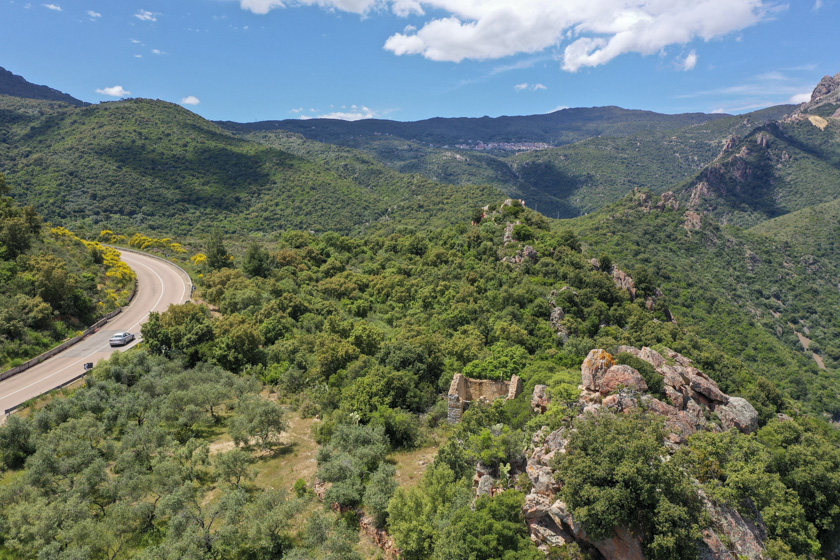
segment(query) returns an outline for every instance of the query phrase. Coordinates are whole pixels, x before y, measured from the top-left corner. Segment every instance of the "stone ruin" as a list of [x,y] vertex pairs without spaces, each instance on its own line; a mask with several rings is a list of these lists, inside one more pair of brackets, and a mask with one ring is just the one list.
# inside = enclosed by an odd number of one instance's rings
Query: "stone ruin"
[[522,381],[517,375],[513,375],[510,381],[498,381],[468,378],[459,373],[455,375],[451,383],[448,394],[448,421],[452,424],[458,423],[461,419],[463,413],[472,402],[491,402],[499,398],[514,399],[522,392]]

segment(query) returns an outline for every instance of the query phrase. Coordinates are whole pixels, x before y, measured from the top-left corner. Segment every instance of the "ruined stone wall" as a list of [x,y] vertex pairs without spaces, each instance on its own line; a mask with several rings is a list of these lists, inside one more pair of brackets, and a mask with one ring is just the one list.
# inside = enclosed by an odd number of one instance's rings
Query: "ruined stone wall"
[[503,381],[481,380],[468,378],[460,374],[456,374],[451,383],[447,398],[449,403],[448,412],[448,421],[453,424],[459,422],[464,411],[471,403],[476,401],[491,402],[499,398],[513,399],[522,392],[522,380],[515,374],[510,381]]

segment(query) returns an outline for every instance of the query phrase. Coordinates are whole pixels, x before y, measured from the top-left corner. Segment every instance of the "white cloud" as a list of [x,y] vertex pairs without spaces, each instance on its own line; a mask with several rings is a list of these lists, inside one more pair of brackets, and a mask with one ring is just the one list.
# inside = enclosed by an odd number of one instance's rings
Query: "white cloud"
[[809,92],[804,93],[800,93],[792,95],[789,99],[788,102],[792,104],[799,104],[809,102],[812,94]]
[[180,103],[184,105],[196,105],[200,104],[200,100],[197,97],[193,96],[188,96],[183,98],[182,98]]
[[146,21],[157,22],[157,16],[161,14],[142,9],[135,13],[134,17],[142,21]]
[[[387,8],[397,15],[423,17],[428,13],[441,14],[427,19],[417,30],[409,28],[391,35],[384,44],[385,49],[397,55],[420,55],[430,60],[457,62],[467,59],[484,60],[557,49],[566,43],[561,56],[563,69],[571,72],[604,64],[625,53],[656,54],[671,45],[685,45],[697,39],[707,41],[740,31],[771,17],[775,12],[787,6],[769,0],[429,0],[240,0],[241,7],[254,13],[265,14],[276,8],[303,6],[318,6],[325,9],[364,14]],[[696,56],[684,59],[683,67],[696,60]]]
[[131,92],[126,90],[120,85],[115,85],[117,86],[108,87],[94,90],[100,94],[115,97],[122,97],[126,96],[131,95]]
[[519,92],[527,90],[534,91],[545,90],[549,89],[544,84],[540,83],[534,84],[532,85],[528,83],[522,83],[514,86],[515,91]]
[[698,60],[698,56],[695,50],[692,50],[684,59],[679,62],[680,66],[683,71],[688,71],[693,70],[696,66]]
[[256,14],[266,14],[271,10],[275,8],[282,8],[286,7],[282,1],[278,0],[241,0],[240,4],[242,9],[248,10]]
[[158,49],[152,49],[151,52],[156,55],[165,55],[169,53],[167,53]]
[[92,10],[85,11],[89,17],[93,19],[97,19],[102,17],[102,14],[94,11]]
[[[338,111],[322,114],[315,116],[301,115],[300,120],[307,120],[315,118],[324,119],[333,119],[351,121],[376,118],[382,116],[377,112],[365,106],[358,106],[352,105],[349,111]],[[310,109],[311,112],[317,112],[313,109]],[[293,113],[298,111],[292,110]]]
[[[256,14],[266,14],[273,9],[300,6],[310,6],[315,5],[330,10],[337,10],[361,14],[367,13],[384,2],[386,0],[291,0],[287,2],[280,0],[240,0],[240,5],[242,9],[248,10]],[[416,13],[416,8],[419,8],[419,2],[412,0],[394,0],[395,3],[405,7],[400,9],[401,15],[407,15],[411,13]]]
[[42,4],[42,6],[50,10],[56,11],[60,12],[63,11],[61,7],[55,4]]

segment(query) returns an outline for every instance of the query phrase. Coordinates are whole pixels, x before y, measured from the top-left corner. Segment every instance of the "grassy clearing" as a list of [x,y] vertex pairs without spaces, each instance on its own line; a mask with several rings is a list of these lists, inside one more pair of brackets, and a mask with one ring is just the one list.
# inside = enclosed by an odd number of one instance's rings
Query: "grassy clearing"
[[[302,418],[294,412],[287,415],[289,425],[288,429],[281,437],[282,444],[269,454],[257,454],[255,468],[257,472],[255,482],[258,487],[291,490],[296,480],[302,478],[311,486],[317,470],[316,457],[318,446],[311,436],[312,425],[316,420],[309,418]],[[226,436],[231,449],[233,444],[229,436]]]

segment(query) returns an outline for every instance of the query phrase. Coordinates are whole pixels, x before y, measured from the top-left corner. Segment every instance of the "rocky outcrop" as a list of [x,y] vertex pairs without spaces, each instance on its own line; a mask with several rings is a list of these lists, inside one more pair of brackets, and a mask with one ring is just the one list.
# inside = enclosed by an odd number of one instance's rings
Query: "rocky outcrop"
[[508,245],[514,241],[513,233],[515,225],[518,225],[522,222],[517,221],[514,223],[508,222],[505,228],[503,237],[503,241],[504,245]]
[[633,278],[628,274],[616,266],[613,266],[612,273],[613,280],[618,288],[627,290],[631,297],[631,301],[635,299],[637,290]]
[[598,390],[603,395],[607,395],[623,387],[636,391],[646,391],[648,387],[645,381],[637,371],[629,366],[625,365],[615,365],[608,369],[600,380],[598,380]]
[[840,88],[840,83],[836,77],[826,75],[821,80],[812,93],[810,101],[812,104],[833,93]]
[[679,202],[673,192],[669,191],[661,194],[658,201],[654,202],[654,197],[649,193],[639,189],[635,188],[633,192],[632,198],[636,205],[645,212],[651,212],[655,210],[662,212],[666,210],[678,210],[679,206]]
[[587,391],[594,392],[598,392],[598,382],[610,368],[616,364],[612,355],[601,349],[596,349],[589,352],[581,367],[582,375],[582,388]]
[[689,206],[695,208],[699,206],[703,201],[715,195],[708,182],[702,181],[698,183],[691,189],[690,194]]
[[717,407],[715,412],[721,420],[723,427],[727,429],[734,428],[746,433],[752,432],[758,429],[758,417],[754,408],[749,402],[742,398],[738,397],[730,397],[728,404]]
[[527,260],[534,264],[538,259],[538,252],[531,246],[527,245],[520,249],[512,256],[502,258],[503,262],[507,262],[511,264],[521,264]]
[[[619,346],[618,352],[630,354],[650,364],[662,378],[668,403],[646,393],[648,385],[639,372],[628,365],[616,364],[615,358],[603,349],[593,349],[581,365],[582,380],[580,406],[585,413],[626,413],[640,409],[665,417],[667,447],[675,450],[691,435],[701,430],[718,431],[735,428],[748,434],[758,428],[758,414],[746,399],[727,395],[687,357],[671,350],[660,353],[648,347]],[[532,492],[527,496],[523,510],[533,541],[547,553],[552,548],[575,542],[583,549],[607,560],[644,559],[643,548],[638,536],[629,527],[616,527],[611,538],[593,542],[557,495],[562,488],[555,478],[552,466],[557,455],[565,453],[568,441],[567,428],[551,432],[544,428],[535,433],[526,454],[526,472],[532,485]],[[712,522],[704,531],[700,552],[702,558],[712,560],[736,559],[742,557],[760,560],[767,530],[759,523],[745,519],[736,510],[710,502],[698,487],[698,491]],[[532,398],[532,404],[541,402],[545,389],[538,385]]]
[[545,413],[550,403],[550,399],[547,393],[547,385],[536,385],[532,394],[531,405],[532,409],[535,412],[540,414]]
[[396,546],[392,537],[385,531],[376,527],[374,518],[370,516],[363,516],[360,520],[360,526],[363,533],[372,539],[375,545],[385,552],[385,557],[389,560],[395,560],[401,557],[401,550]]
[[675,211],[679,209],[679,202],[673,192],[669,191],[664,193],[660,196],[660,200],[657,204],[656,207],[660,212],[669,209]]

